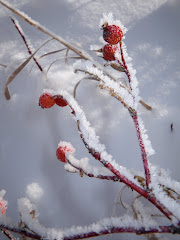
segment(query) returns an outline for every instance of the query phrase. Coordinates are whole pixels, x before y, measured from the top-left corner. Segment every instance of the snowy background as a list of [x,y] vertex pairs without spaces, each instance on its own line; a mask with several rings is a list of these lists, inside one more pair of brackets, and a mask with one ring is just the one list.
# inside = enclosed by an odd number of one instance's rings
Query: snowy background
[[[7,215],[18,220],[17,199],[26,195],[27,185],[36,181],[42,188],[44,192],[39,205],[40,217],[40,222],[46,226],[53,227],[69,227],[73,225],[87,225],[106,217],[117,216],[124,212],[123,207],[113,202],[119,202],[119,193],[124,184],[98,180],[67,173],[64,169],[63,164],[56,159],[56,149],[59,141],[71,142],[76,149],[76,158],[89,157],[92,163],[97,164],[91,157],[79,137],[76,124],[72,118],[68,108],[59,109],[56,105],[52,109],[44,110],[38,106],[38,99],[47,83],[44,76],[32,62],[32,61],[9,86],[12,97],[11,101],[6,100],[3,93],[3,87],[8,76],[28,55],[27,50],[20,36],[9,18],[11,13],[0,5],[0,64],[4,64],[9,66],[6,70],[0,66],[0,188],[7,191],[5,197],[8,201]],[[137,77],[139,81],[140,94],[145,101],[153,107],[153,111],[150,112],[140,106],[145,126],[148,131],[149,137],[156,152],[149,160],[153,163],[171,171],[171,175],[176,180],[180,181],[180,160],[179,135],[180,127],[180,70],[179,66],[180,56],[180,33],[179,29],[180,17],[180,0],[153,0],[149,1],[139,0],[55,0],[51,1],[45,0],[10,0],[15,6],[46,27],[71,43],[79,44],[97,60],[104,64],[103,60],[96,57],[94,53],[89,50],[92,44],[100,45],[99,37],[103,36],[98,24],[103,13],[112,12],[128,29],[125,41],[129,55],[133,58],[133,65],[137,72]],[[137,139],[133,123],[128,113],[119,102],[97,88],[96,81],[84,81],[77,90],[77,100],[84,110],[88,119],[100,137],[100,141],[106,145],[108,151],[121,165],[138,170],[143,170]],[[65,65],[62,58],[52,66],[48,74],[48,81],[51,86],[67,90],[72,93],[73,87],[82,76],[73,73],[72,66],[73,61],[69,61],[69,65]],[[23,21],[18,19],[25,34],[35,49],[39,47],[48,37]],[[63,57],[62,52],[56,55],[45,57],[39,61],[46,70],[55,59]],[[62,48],[60,44],[53,41],[41,50],[38,55]],[[134,235],[122,235],[123,239],[134,239]],[[123,199],[127,197],[129,202],[131,200],[126,189]],[[174,126],[174,132],[169,129],[172,122]],[[139,240],[145,237],[138,237]],[[121,78],[123,82],[123,74]]]

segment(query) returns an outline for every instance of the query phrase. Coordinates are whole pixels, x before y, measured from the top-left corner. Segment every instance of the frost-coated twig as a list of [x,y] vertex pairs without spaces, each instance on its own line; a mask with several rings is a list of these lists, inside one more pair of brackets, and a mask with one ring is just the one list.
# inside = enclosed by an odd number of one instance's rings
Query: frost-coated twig
[[[141,151],[141,155],[142,157],[145,174],[146,182],[147,189],[149,189],[151,182],[151,177],[148,160],[147,153],[145,147],[144,141],[143,140],[141,131],[139,125],[139,121],[137,113],[137,111],[136,110],[135,114],[131,114],[132,118],[134,122],[137,133],[139,144]],[[133,96],[134,101],[136,101],[136,98],[137,96],[133,94],[134,91],[135,93],[134,87],[132,83],[132,77],[128,67],[128,65],[125,58],[123,50],[123,44],[121,40],[120,42],[120,46],[121,58],[123,63],[123,67],[124,67],[126,71],[125,72],[127,76],[129,83],[130,88]]]
[[[82,239],[100,236],[118,233],[132,233],[140,235],[156,233],[163,234],[167,233],[172,234],[180,234],[180,228],[172,225],[168,226],[156,226],[148,227],[147,228],[145,224],[138,224],[138,221],[136,227],[133,227],[131,221],[129,225],[130,226],[122,226],[121,228],[120,224],[117,224],[119,219],[114,219],[116,220],[116,224],[109,224],[106,226],[107,223],[113,221],[112,217],[111,219],[105,219],[105,220],[101,222],[95,223],[94,224],[83,228],[79,227],[75,227],[63,230],[62,228],[61,231],[61,240],[67,240]],[[36,233],[30,233],[30,232],[20,228],[13,228],[9,226],[0,224],[0,228],[25,236],[32,239],[41,240],[46,239],[48,238],[44,237]],[[54,235],[58,235],[57,230],[53,228],[52,236]],[[47,239],[54,240],[60,239],[57,237],[52,237]],[[136,224],[135,220],[132,221]],[[47,229],[47,233],[49,230],[51,229]]]
[[[20,26],[18,21],[14,18],[11,17],[11,19],[14,25],[22,38],[28,50],[28,52],[31,56],[32,52],[32,51],[28,43],[29,41],[28,42]],[[36,58],[34,56],[33,59],[41,72],[43,71],[42,67],[41,66],[38,62]]]
[[[121,180],[115,176],[114,175],[110,175],[110,172],[104,171],[104,170],[108,170],[105,168],[100,168],[89,165],[87,159],[83,160],[85,159],[78,160],[73,157],[74,156],[70,154],[69,153],[67,157],[66,155],[66,161],[69,163],[65,165],[65,169],[70,172],[74,172],[74,170],[77,171],[80,175],[82,178],[84,174],[85,175],[89,177],[95,178],[103,180],[110,180],[116,182],[120,182]],[[69,169],[68,165],[69,165],[74,168],[73,169],[73,170]]]
[[153,193],[147,189],[142,188],[142,187],[136,179],[136,177],[132,174],[125,168],[116,163],[115,160],[112,160],[112,156],[107,153],[104,145],[100,144],[98,139],[94,131],[95,130],[90,127],[90,123],[87,120],[85,115],[83,111],[77,103],[73,97],[66,92],[62,91],[59,96],[64,98],[68,104],[72,111],[72,113],[75,117],[75,119],[77,122],[77,126],[80,133],[80,136],[82,140],[89,152],[95,159],[99,161],[117,177],[120,181],[124,183],[132,189],[134,190],[145,198],[150,202],[157,208],[170,220],[174,222],[176,222],[176,224],[180,225],[180,220],[175,214],[175,212],[172,213],[170,209],[170,205],[169,208],[160,202]]
[[143,162],[145,174],[147,188],[149,189],[149,187],[151,183],[151,177],[148,161],[147,155],[144,144],[142,137],[142,136],[139,126],[138,117],[137,115],[133,116],[132,114],[132,118],[134,122],[136,129],[139,143],[141,151],[141,154]]

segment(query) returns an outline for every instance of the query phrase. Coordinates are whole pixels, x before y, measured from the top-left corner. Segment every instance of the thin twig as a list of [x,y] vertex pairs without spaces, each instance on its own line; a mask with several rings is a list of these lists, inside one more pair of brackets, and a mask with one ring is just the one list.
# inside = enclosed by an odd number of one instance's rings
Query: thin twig
[[[30,48],[28,43],[24,34],[21,30],[21,28],[17,25],[19,25],[18,21],[11,17],[10,17],[14,25],[18,31],[24,42],[28,50],[28,52],[31,56],[32,52]],[[38,62],[36,58],[34,56],[33,59],[41,72],[43,71],[42,67],[41,66]]]
[[[144,143],[142,136],[141,129],[140,131],[138,116],[136,110],[132,115],[130,111],[130,114],[134,122],[137,133],[139,144],[141,150],[141,154],[145,173],[146,183],[147,188],[148,190],[151,183],[151,176],[150,172],[148,159],[147,154]],[[131,91],[133,90],[132,87],[131,83],[132,81],[130,72],[127,65],[126,61],[124,57],[123,48],[122,44],[123,44],[121,40],[120,43],[120,49],[121,57],[123,64],[124,67],[126,71],[125,72],[127,76],[129,83],[129,84]],[[133,96],[134,101],[135,100],[135,96]]]
[[116,182],[120,182],[120,178],[119,180],[116,176],[104,175],[101,174],[95,175],[91,172],[86,171],[86,170],[81,167],[79,167],[72,163],[69,158],[66,158],[66,161],[74,168],[79,172],[82,177],[83,175],[84,174],[89,177],[94,178],[100,179],[103,180],[110,180]]

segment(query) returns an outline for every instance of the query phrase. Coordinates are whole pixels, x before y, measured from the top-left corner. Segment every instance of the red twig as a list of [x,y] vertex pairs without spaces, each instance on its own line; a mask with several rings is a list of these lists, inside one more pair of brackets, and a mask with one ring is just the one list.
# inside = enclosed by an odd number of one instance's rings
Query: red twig
[[3,234],[7,236],[7,238],[9,238],[11,240],[16,240],[14,237],[8,230],[4,229],[3,231],[2,229]]
[[[138,119],[137,112],[134,113],[136,114],[131,114],[132,118],[134,122],[137,133],[137,135],[141,151],[141,154],[143,162],[145,174],[146,182],[147,189],[150,189],[149,188],[151,181],[151,176],[149,166],[147,155],[145,148],[144,142],[142,138],[141,129],[140,131]],[[129,85],[132,92],[131,81],[131,76],[127,65],[124,56],[122,45],[122,41],[120,41],[120,46],[121,56],[123,64],[124,67],[126,71],[125,72],[129,81]]]
[[180,234],[180,229],[172,226],[158,226],[160,227],[146,229],[143,227],[139,228],[139,229],[132,227],[111,227],[104,229],[99,232],[90,232],[81,234],[73,235],[72,237],[68,236],[63,238],[63,240],[68,240],[81,239],[94,237],[104,235],[116,233],[134,233],[138,235],[148,234],[157,233],[167,233]]
[[141,153],[143,161],[145,173],[146,181],[147,188],[149,188],[149,186],[151,182],[151,175],[150,173],[147,155],[144,144],[142,137],[142,136],[139,126],[138,117],[137,115],[135,116],[132,115],[132,118],[134,122],[136,129],[139,142],[140,147],[141,149]]
[[[14,25],[18,31],[24,42],[28,50],[28,52],[31,56],[32,52],[30,48],[24,35],[24,34],[19,27],[16,22],[17,20],[16,21],[11,17],[10,17]],[[33,59],[41,72],[43,71],[43,70],[41,66],[38,62],[36,58],[34,56]]]
[[[117,178],[121,180],[120,181],[124,183],[132,189],[134,190],[145,198],[150,202],[157,208],[170,220],[174,220],[174,219],[178,220],[178,224],[180,227],[180,220],[175,217],[173,213],[168,210],[161,202],[157,200],[155,196],[150,192],[140,187],[133,182],[116,169],[112,164],[101,158],[101,153],[96,151],[89,146],[83,136],[83,132],[81,131],[80,124],[79,120],[77,120],[77,124],[79,132],[80,132],[80,136],[83,142],[91,155],[101,162],[101,163],[113,173],[114,173]],[[76,112],[66,99],[65,99],[67,102],[72,111],[72,115],[73,113],[76,117]],[[141,147],[143,146],[142,144]]]
[[110,180],[115,182],[119,181],[120,182],[121,180],[115,176],[104,175],[98,174],[100,175],[95,175],[92,173],[86,171],[80,167],[78,167],[70,161],[68,160],[70,159],[66,158],[67,162],[73,167],[79,171],[80,173],[81,175],[81,173],[87,175],[85,176],[97,178],[103,180]]
[[122,45],[122,41],[120,41],[120,48],[122,61],[123,63],[123,67],[125,68],[127,77],[128,77],[130,88],[132,91],[131,82],[131,77],[126,63],[123,52]]

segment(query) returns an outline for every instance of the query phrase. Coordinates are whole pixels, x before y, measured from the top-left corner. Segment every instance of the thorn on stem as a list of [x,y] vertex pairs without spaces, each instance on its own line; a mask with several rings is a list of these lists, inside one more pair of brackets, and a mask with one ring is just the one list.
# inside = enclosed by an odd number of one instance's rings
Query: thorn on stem
[[174,128],[173,123],[171,123],[170,128],[171,128],[171,132],[173,132]]

